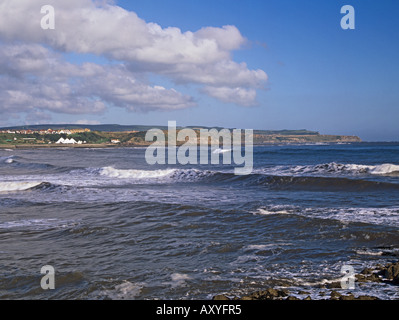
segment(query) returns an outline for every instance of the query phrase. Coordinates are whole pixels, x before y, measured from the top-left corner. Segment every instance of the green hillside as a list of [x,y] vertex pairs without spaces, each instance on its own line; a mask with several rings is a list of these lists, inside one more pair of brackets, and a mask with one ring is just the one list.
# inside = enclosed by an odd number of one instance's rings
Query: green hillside
[[[76,141],[81,141],[85,144],[97,145],[104,144],[112,144],[129,146],[130,145],[148,145],[152,143],[145,141],[146,132],[150,129],[156,128],[164,131],[166,137],[168,126],[120,125],[109,124],[101,125],[89,125],[59,124],[55,125],[49,124],[44,125],[19,126],[3,128],[0,128],[0,145],[45,145],[49,146],[54,145],[61,138],[72,138]],[[332,135],[323,135],[318,132],[302,129],[298,130],[254,130],[253,140],[255,144],[259,145],[264,144],[316,143],[353,142],[361,142],[360,138],[354,136]],[[199,135],[199,129],[212,129],[208,127],[196,126],[189,126]],[[59,133],[61,130],[75,130],[71,134]],[[50,129],[57,132],[49,134],[40,130],[44,131]],[[85,131],[76,129],[90,129]],[[31,130],[27,134],[26,130]],[[217,130],[224,129],[219,127]],[[183,128],[178,127],[178,130]]]

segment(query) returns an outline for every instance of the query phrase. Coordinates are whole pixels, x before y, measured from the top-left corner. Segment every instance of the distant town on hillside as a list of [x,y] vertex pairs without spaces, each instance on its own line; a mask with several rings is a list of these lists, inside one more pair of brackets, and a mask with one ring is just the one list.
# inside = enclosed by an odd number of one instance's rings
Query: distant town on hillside
[[[109,124],[95,125],[57,124],[44,124],[42,125],[29,125],[0,128],[0,145],[20,147],[25,146],[51,146],[63,144],[81,146],[92,145],[131,146],[138,145],[142,146],[151,144],[151,142],[145,141],[145,135],[148,130],[156,128],[162,130],[167,134],[168,126],[126,125]],[[259,145],[263,144],[322,143],[334,143],[361,142],[360,138],[356,136],[334,135],[323,135],[318,132],[303,129],[299,130],[253,130],[254,144]],[[203,129],[215,129],[220,130],[224,128],[220,127],[188,126],[186,127],[177,127],[177,131],[184,128],[190,128],[196,131]]]

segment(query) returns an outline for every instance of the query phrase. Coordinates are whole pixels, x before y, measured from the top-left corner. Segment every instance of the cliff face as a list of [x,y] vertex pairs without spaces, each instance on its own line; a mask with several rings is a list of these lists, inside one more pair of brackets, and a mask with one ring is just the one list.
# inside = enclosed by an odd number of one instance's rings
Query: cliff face
[[341,143],[360,142],[362,141],[359,137],[355,136],[330,135],[322,135],[318,134],[314,135],[272,135],[254,134],[254,144],[267,144],[290,143]]
[[[307,144],[330,143],[348,143],[359,142],[363,141],[359,137],[355,136],[333,135],[321,135],[318,133],[305,134],[301,132],[292,131],[292,133],[286,130],[280,134],[269,134],[269,132],[257,132],[253,134],[253,141],[254,145],[271,144]],[[145,132],[139,132],[131,135],[129,139],[122,139],[129,144],[144,145],[148,145],[152,143],[145,141]],[[193,143],[198,145],[204,142],[200,138],[200,133],[197,129],[196,132],[198,139]],[[243,133],[241,142],[245,144],[245,138]],[[167,143],[167,131],[164,131],[166,141]],[[208,143],[212,143],[212,139],[208,139]],[[183,144],[185,142],[178,142],[177,145]],[[205,139],[205,145],[207,143]]]

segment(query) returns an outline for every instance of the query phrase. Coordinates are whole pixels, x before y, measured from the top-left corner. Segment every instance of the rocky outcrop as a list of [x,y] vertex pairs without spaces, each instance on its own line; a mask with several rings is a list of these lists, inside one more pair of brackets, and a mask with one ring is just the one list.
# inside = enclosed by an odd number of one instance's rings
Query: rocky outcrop
[[381,282],[388,283],[394,285],[399,285],[399,262],[394,263],[389,263],[385,266],[379,265],[373,268],[366,268],[355,276],[357,282],[361,283],[362,282]]
[[[366,268],[359,273],[355,275],[356,283],[373,282],[381,282],[393,285],[399,285],[399,262],[394,263],[389,263],[385,265],[378,265],[372,268]],[[229,298],[227,295],[218,295],[214,297],[214,300],[312,300],[310,293],[303,291],[299,291],[298,295],[307,297],[301,299],[291,293],[286,289],[280,290],[272,288],[268,288],[268,289],[256,292],[240,297]],[[332,289],[329,296],[325,295],[327,300],[379,300],[378,297],[366,295],[361,295],[356,297],[351,293],[346,291],[346,295],[334,289],[341,289],[341,282],[333,282],[326,285],[325,288]]]
[[284,298],[288,297],[288,291],[286,290],[278,290],[271,288],[269,288],[269,289],[261,291],[256,292],[246,296],[242,296],[241,300],[281,300]]
[[385,278],[385,279],[393,284],[398,285],[399,283],[399,262],[395,263],[392,263],[387,265],[378,272]]
[[[271,288],[264,290],[255,292],[251,294],[240,297],[236,297],[232,299],[225,295],[218,295],[213,298],[213,300],[244,300],[242,301],[251,300],[286,300],[290,301],[299,300],[313,300],[309,295],[302,299],[301,299],[294,295],[291,295],[288,290],[278,290]],[[330,297],[326,297],[325,301],[326,300],[379,300],[379,298],[374,296],[361,295],[356,297],[351,293],[346,294],[342,294],[338,291],[332,290],[330,294]]]

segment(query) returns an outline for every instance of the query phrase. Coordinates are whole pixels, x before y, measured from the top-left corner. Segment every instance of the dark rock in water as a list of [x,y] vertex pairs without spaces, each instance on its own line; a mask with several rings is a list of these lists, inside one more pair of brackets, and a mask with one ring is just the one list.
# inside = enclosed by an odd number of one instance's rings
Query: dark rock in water
[[392,263],[386,266],[385,270],[384,271],[384,277],[389,280],[392,281],[393,284],[399,284],[399,262],[395,263]]
[[366,268],[359,273],[363,275],[368,275],[373,273],[374,271],[374,270],[370,268]]
[[334,290],[332,292],[331,290],[330,299],[333,300],[338,300],[343,296],[340,293]]
[[347,294],[349,295],[340,295],[342,296],[338,299],[341,300],[356,300],[355,296],[351,293]]
[[289,297],[285,300],[291,301],[298,300],[300,300],[300,299],[294,296],[288,296]]
[[298,294],[303,295],[310,295],[310,293],[306,291],[299,291]]
[[330,300],[338,300],[343,301],[348,300],[346,301],[355,300],[379,300],[379,298],[372,296],[367,296],[363,295],[356,297],[351,293],[348,293],[348,295],[344,295],[338,292],[333,290],[332,292],[331,290]]
[[380,277],[377,273],[361,273],[356,275],[355,274],[356,281],[360,283],[365,282],[380,282],[382,281]]
[[240,299],[245,300],[269,300],[280,299],[288,296],[288,291],[286,290],[277,290],[273,288],[270,288],[263,291],[258,291],[246,296],[244,296]]
[[[263,291],[259,291],[243,297],[239,298],[239,300],[286,300],[290,301],[299,300],[304,301],[313,299],[309,295],[302,299],[292,295],[288,295],[289,292],[285,290],[284,291],[278,290],[271,288]],[[333,289],[330,294],[330,298],[325,298],[328,300],[350,301],[353,300],[379,300],[379,298],[372,296],[361,295],[356,298],[353,293],[349,292],[347,294],[343,294]],[[223,295],[214,296],[214,300],[225,300],[230,298]],[[300,291],[303,293],[305,291]]]
[[327,284],[326,286],[328,289],[332,289],[336,288],[341,289],[341,282],[337,281],[338,282],[332,282]]
[[217,300],[221,301],[224,300],[222,301],[230,300],[230,298],[224,295],[217,295],[213,297],[213,300]]
[[362,295],[358,297],[357,296],[356,300],[380,300],[379,298],[372,296],[368,296]]
[[[399,285],[399,262],[394,263],[390,263],[384,266],[382,265],[378,265],[373,268],[366,268],[359,273],[355,275],[356,282],[360,283],[371,282],[384,282],[388,284]],[[307,297],[303,299],[291,295],[287,289],[280,290],[272,288],[268,288],[268,289],[252,293],[241,297],[242,298],[235,297],[234,300],[306,300],[312,300],[309,292],[301,290],[298,294],[303,295],[307,295]],[[345,293],[338,292],[342,289],[340,281],[334,281],[322,287],[332,289],[329,300],[380,300],[379,298],[374,296],[362,295],[355,297],[352,293],[344,291]],[[213,298],[215,300],[232,300],[224,295],[218,295]],[[320,291],[320,296],[326,295],[325,299],[328,299],[328,292],[325,293]]]
[[[396,285],[399,284],[399,262],[395,262],[397,263],[390,263],[385,266],[378,265],[375,269],[377,272],[374,273],[375,279],[379,278],[378,279],[378,281],[382,281]],[[383,280],[380,278],[381,277],[386,278]]]

